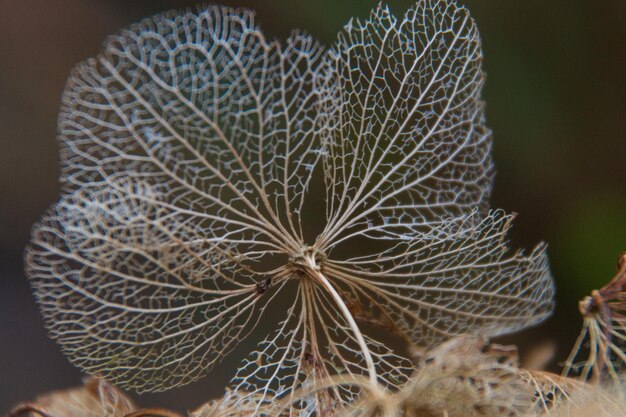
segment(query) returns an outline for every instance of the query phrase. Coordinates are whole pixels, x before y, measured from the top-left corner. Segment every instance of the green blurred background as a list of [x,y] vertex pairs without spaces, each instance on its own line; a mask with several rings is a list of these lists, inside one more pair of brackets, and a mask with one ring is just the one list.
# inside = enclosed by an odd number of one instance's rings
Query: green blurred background
[[[469,0],[464,2],[476,19],[482,35],[488,79],[484,93],[489,125],[495,134],[495,156],[498,172],[492,206],[520,213],[511,237],[513,246],[529,248],[541,239],[548,242],[553,272],[558,285],[557,312],[551,320],[536,328],[505,340],[520,343],[524,355],[535,344],[553,340],[557,347],[553,368],[566,356],[580,325],[576,301],[611,278],[618,254],[626,249],[626,1],[530,0],[523,1]],[[196,1],[124,0],[4,0],[0,2],[0,334],[0,414],[15,402],[32,398],[40,392],[78,384],[81,377],[47,337],[22,270],[22,253],[31,225],[56,198],[58,169],[55,127],[60,95],[67,75],[76,63],[98,53],[105,36],[151,13],[194,5]],[[351,16],[366,17],[376,1],[315,0],[223,0],[223,4],[250,7],[258,11],[258,20],[266,33],[283,39],[293,27],[304,29],[329,45]],[[183,411],[220,392],[241,357],[230,357],[203,381],[167,393],[141,397],[141,404],[170,406]],[[388,1],[395,13],[403,13],[411,1]]]

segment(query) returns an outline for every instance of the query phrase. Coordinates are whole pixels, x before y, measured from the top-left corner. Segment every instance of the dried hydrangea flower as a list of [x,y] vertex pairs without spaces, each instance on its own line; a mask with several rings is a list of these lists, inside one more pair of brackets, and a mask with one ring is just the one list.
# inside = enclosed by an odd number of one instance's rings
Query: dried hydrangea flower
[[[271,311],[283,321],[242,366],[233,383],[234,390],[269,399],[338,373],[367,376],[372,385],[398,386],[412,370],[412,364],[362,329],[373,326],[427,348],[464,332],[495,336],[533,325],[551,314],[554,291],[543,244],[528,254],[508,253],[505,238],[513,217],[487,208],[493,180],[492,145],[480,94],[484,79],[479,34],[468,12],[449,0],[420,0],[398,19],[385,6],[376,7],[367,20],[351,20],[328,50],[304,33],[295,31],[284,43],[267,39],[258,28],[251,11],[213,6],[194,12],[170,12],[151,17],[107,39],[101,54],[77,66],[66,85],[59,122],[62,197],[34,228],[26,267],[50,333],[75,365],[138,391],[163,390],[198,379],[254,329],[270,299],[286,297],[287,312]],[[352,392],[328,392],[323,402],[349,400]],[[312,195],[316,184],[325,186],[326,195]],[[324,224],[315,230],[309,219],[324,218]]]
[[576,376],[583,380],[592,382],[612,385],[622,392],[622,396],[626,399],[626,323],[626,252],[619,256],[616,274],[607,284],[598,290],[594,290],[579,303],[579,310],[583,319],[583,327],[566,363],[563,372],[564,376]]

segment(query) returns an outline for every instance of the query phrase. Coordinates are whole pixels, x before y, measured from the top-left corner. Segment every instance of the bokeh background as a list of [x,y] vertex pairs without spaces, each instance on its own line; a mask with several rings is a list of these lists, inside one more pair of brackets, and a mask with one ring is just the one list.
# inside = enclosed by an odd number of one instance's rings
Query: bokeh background
[[[551,320],[538,327],[506,339],[521,344],[522,354],[529,354],[537,343],[553,343],[557,350],[550,366],[556,368],[565,357],[579,329],[577,300],[609,279],[614,272],[617,255],[626,248],[626,2],[622,0],[528,0],[524,1],[466,0],[482,34],[488,80],[484,93],[489,124],[495,134],[495,156],[498,172],[492,206],[520,213],[511,237],[513,246],[529,248],[541,239],[548,242],[553,272],[558,285],[557,312]],[[0,413],[4,413],[15,402],[34,398],[37,393],[80,383],[81,373],[70,365],[47,336],[22,269],[22,251],[29,238],[30,226],[56,198],[58,168],[55,135],[59,99],[68,73],[76,63],[98,53],[103,38],[116,30],[152,13],[194,5],[194,1],[136,0],[0,0]],[[221,3],[257,9],[259,21],[267,34],[284,39],[292,28],[302,28],[329,45],[351,16],[365,17],[376,2],[368,0],[221,0]],[[230,357],[202,381],[164,394],[141,396],[139,403],[166,406],[185,411],[220,393],[240,358]],[[392,10],[402,14],[411,1],[389,0]]]

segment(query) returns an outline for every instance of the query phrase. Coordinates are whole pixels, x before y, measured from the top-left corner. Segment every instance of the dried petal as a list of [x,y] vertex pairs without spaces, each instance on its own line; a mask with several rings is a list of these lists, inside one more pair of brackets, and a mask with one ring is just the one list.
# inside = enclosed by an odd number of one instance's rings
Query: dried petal
[[38,396],[32,406],[52,417],[123,417],[137,409],[131,399],[114,386],[104,381],[93,378],[88,378],[83,386],[49,393]]

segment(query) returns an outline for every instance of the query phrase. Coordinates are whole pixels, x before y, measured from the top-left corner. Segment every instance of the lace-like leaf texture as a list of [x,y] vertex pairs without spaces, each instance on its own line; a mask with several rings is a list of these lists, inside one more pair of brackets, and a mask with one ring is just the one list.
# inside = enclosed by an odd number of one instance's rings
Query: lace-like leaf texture
[[[102,54],[77,66],[68,80],[59,121],[63,195],[33,229],[32,243],[27,252],[27,271],[51,335],[75,365],[137,391],[163,390],[197,379],[230,351],[254,328],[269,301],[282,296],[288,303],[278,326],[240,368],[232,387],[268,401],[301,386],[338,373],[370,376],[371,382],[393,386],[403,382],[413,365],[376,339],[385,331],[427,348],[462,332],[493,336],[523,328],[544,319],[552,309],[553,287],[543,245],[528,254],[507,254],[505,236],[513,217],[487,208],[493,175],[490,133],[484,122],[480,38],[468,11],[448,1],[423,0],[398,19],[379,5],[366,20],[352,20],[328,50],[309,36],[296,31],[284,42],[266,40],[250,11],[221,7],[153,16],[107,39]],[[334,406],[355,393],[334,391],[301,403],[302,410]],[[320,230],[308,231],[313,218],[326,219]]]

